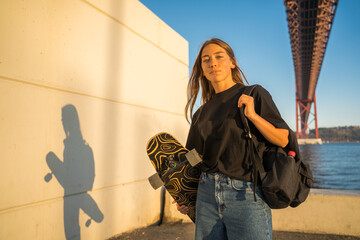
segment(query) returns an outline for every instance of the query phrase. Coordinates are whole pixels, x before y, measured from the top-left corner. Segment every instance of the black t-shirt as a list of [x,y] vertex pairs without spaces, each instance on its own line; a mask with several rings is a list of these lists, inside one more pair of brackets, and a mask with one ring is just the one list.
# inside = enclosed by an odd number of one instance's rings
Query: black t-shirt
[[[247,142],[244,135],[239,109],[237,106],[239,97],[241,96],[246,87],[240,84],[237,84],[228,89],[215,95],[211,100],[199,108],[194,114],[187,141],[186,147],[191,150],[195,148],[199,154],[203,156],[202,170],[206,172],[220,172],[230,177],[247,181],[252,181],[252,166],[247,149]],[[254,100],[256,113],[269,122],[277,128],[289,129],[287,125],[282,118],[270,94],[262,86],[256,86],[252,94]],[[271,144],[267,141],[249,120],[250,130],[259,143],[258,147],[260,151]]]

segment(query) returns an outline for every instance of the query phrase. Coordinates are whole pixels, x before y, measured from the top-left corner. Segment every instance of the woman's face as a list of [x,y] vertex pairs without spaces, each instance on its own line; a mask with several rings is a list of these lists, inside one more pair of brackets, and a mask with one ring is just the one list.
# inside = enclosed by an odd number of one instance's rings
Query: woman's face
[[223,48],[216,44],[209,44],[203,48],[201,56],[201,66],[204,74],[207,80],[208,80],[213,84],[217,84],[221,82],[228,81],[233,82],[231,70],[235,68],[233,61],[231,60],[229,56]]

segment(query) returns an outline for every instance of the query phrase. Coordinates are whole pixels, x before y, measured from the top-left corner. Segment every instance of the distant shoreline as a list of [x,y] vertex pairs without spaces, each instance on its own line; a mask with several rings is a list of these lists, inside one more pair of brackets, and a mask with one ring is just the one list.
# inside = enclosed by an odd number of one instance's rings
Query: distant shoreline
[[[336,142],[340,143],[353,142],[357,143],[360,142],[360,126],[344,126],[342,127],[338,126],[340,127],[324,128],[319,128],[318,130],[319,136],[324,143],[331,142]],[[314,138],[316,137],[314,128],[310,131],[309,138]]]

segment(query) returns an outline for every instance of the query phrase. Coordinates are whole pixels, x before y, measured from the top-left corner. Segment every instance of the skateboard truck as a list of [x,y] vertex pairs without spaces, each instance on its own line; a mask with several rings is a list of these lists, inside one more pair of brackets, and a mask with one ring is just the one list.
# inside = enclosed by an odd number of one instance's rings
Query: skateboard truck
[[[185,157],[189,164],[193,167],[202,162],[202,160],[200,156],[195,149],[193,149],[185,154]],[[151,185],[155,190],[164,185],[164,182],[158,173],[156,173],[154,174],[148,178],[148,180]],[[173,169],[177,167],[176,162],[174,159],[174,155],[169,155],[167,161],[168,159],[168,167]]]
[[175,160],[174,159],[174,155],[169,155],[167,158],[167,163],[169,164],[167,164],[169,168],[176,168],[177,165]]

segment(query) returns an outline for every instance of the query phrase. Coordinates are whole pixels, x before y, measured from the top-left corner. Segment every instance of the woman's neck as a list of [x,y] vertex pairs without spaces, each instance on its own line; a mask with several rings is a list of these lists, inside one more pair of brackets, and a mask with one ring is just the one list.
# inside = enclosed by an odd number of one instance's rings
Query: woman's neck
[[222,82],[212,83],[212,85],[215,91],[215,93],[219,93],[224,91],[230,88],[236,84],[236,83],[232,81],[230,82],[228,81],[224,82],[226,81]]

